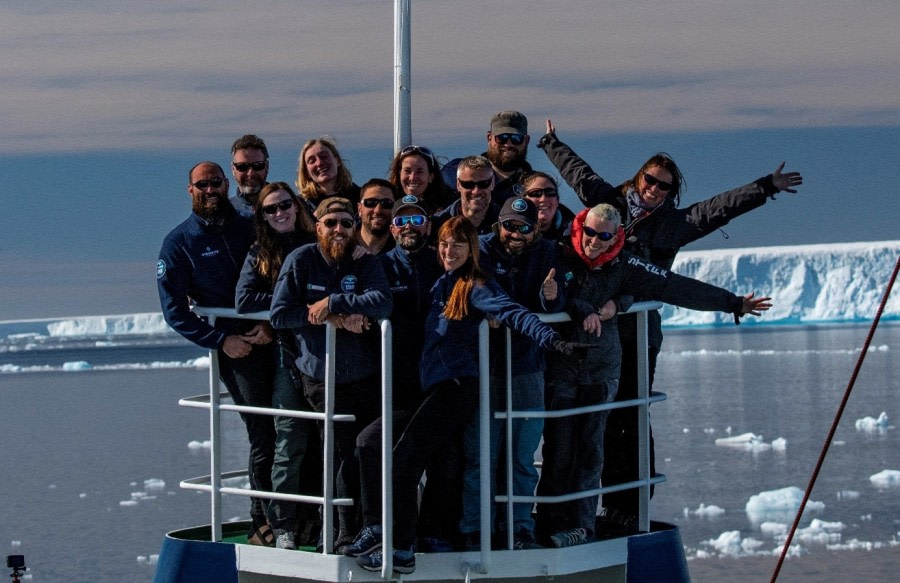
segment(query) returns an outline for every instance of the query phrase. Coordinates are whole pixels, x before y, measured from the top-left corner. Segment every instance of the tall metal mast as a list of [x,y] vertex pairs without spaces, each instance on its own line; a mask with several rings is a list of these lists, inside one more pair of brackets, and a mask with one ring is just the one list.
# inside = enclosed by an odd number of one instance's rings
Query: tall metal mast
[[411,0],[395,0],[394,13],[394,121],[393,144],[395,153],[411,143],[411,112],[410,71],[411,39],[410,30],[410,6]]

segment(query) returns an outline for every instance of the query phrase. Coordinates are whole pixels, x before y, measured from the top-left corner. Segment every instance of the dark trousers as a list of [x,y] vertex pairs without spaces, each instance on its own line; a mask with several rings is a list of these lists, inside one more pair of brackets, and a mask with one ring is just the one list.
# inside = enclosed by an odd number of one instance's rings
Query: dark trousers
[[[338,506],[339,527],[342,534],[352,535],[359,530],[360,494],[360,473],[356,455],[356,440],[359,433],[379,416],[381,404],[380,384],[377,377],[370,377],[356,382],[335,384],[334,410],[336,414],[352,414],[357,419],[353,422],[334,422],[334,431],[336,482],[336,497],[353,498],[356,503],[352,506]],[[316,412],[325,412],[325,382],[303,375],[302,379],[306,396]]]
[[[382,523],[382,491],[381,487],[382,477],[382,417],[379,417],[361,431],[356,438],[356,448],[360,471],[360,497],[362,509],[363,526],[372,526]],[[396,443],[412,415],[411,411],[395,411],[392,418],[393,426],[394,443]]]
[[[602,483],[606,486],[635,480],[639,478],[638,455],[638,411],[634,408],[614,410],[610,412],[605,437],[607,455],[602,474]],[[622,342],[622,362],[619,388],[615,401],[622,401],[637,398],[637,347],[634,341]],[[639,498],[637,489],[603,494],[603,506],[608,513],[620,513],[625,516],[636,516],[638,512]],[[659,349],[651,346],[648,353],[650,389],[652,389],[655,370]],[[656,474],[654,445],[651,427],[650,440],[650,475]]]
[[478,407],[478,380],[473,377],[465,377],[440,383],[432,387],[410,421],[394,449],[393,481],[394,491],[394,537],[395,549],[411,549],[416,539],[418,484],[423,473],[432,461],[444,446],[455,441],[459,443],[461,439],[461,432]]
[[[218,352],[221,382],[225,385],[235,404],[262,407],[272,407],[272,401],[275,369],[275,342],[267,345],[254,346],[249,354],[243,358],[231,359],[220,348]],[[272,481],[271,476],[275,445],[275,433],[274,422],[271,416],[255,415],[240,413],[246,427],[250,445],[249,464],[248,469],[250,487],[255,490],[272,491]],[[267,500],[251,497],[251,517],[255,527],[266,523],[266,514]]]

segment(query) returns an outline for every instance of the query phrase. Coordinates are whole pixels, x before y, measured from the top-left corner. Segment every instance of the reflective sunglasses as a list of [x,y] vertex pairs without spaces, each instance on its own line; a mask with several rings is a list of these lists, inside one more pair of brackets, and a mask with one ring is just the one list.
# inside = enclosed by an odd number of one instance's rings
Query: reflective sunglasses
[[407,225],[410,225],[415,227],[419,227],[424,225],[427,219],[424,215],[406,215],[404,216],[397,216],[392,219],[392,224],[396,227],[401,228]]
[[646,183],[649,187],[656,186],[659,190],[664,191],[669,191],[673,188],[673,184],[669,182],[663,181],[645,172],[643,176]]
[[208,180],[200,180],[192,184],[193,187],[200,190],[204,190],[210,187],[214,188],[218,188],[223,185],[224,179],[220,178],[215,178]]
[[558,190],[551,188],[544,188],[542,189],[535,189],[524,192],[524,196],[535,198],[547,197],[550,198],[558,198],[559,195]]
[[434,166],[438,166],[437,158],[433,152],[429,148],[415,145],[411,145],[402,149],[399,154],[402,157],[411,154],[416,153],[420,154],[429,159]]
[[393,199],[385,198],[369,198],[361,201],[364,207],[371,209],[376,208],[374,207],[379,206],[383,209],[393,209],[395,202]]
[[479,181],[458,180],[460,187],[467,190],[473,190],[476,186],[482,189],[486,189],[490,187],[493,181],[493,178]]
[[532,232],[534,228],[533,225],[528,224],[524,223],[517,225],[511,220],[501,221],[501,226],[506,230],[512,232],[517,232],[521,234],[528,234]]
[[239,163],[233,162],[233,167],[239,172],[246,172],[251,169],[258,172],[264,170],[267,166],[267,161],[261,161],[257,162],[249,162]]
[[499,144],[504,145],[509,142],[516,146],[521,146],[524,142],[525,138],[526,137],[520,134],[504,133],[503,134],[493,135],[494,138]]
[[333,229],[339,224],[342,228],[347,229],[352,229],[354,225],[354,221],[350,219],[344,218],[340,219],[331,218],[320,221],[326,228]]
[[599,232],[590,227],[586,225],[582,226],[584,234],[590,237],[596,237],[605,242],[612,240],[616,234],[607,232]]
[[262,208],[263,212],[268,215],[275,215],[278,210],[286,211],[291,208],[294,204],[293,200],[287,199],[272,204],[264,205]]

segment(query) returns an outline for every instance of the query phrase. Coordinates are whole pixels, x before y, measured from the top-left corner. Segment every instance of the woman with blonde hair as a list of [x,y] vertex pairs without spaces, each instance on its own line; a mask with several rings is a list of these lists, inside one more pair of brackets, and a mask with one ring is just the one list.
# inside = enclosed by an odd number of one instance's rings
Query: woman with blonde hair
[[321,136],[304,143],[299,154],[296,184],[298,193],[306,201],[311,213],[314,213],[318,203],[327,198],[336,196],[346,198],[356,204],[359,200],[359,186],[354,183],[346,163],[341,157],[333,138],[329,136]]

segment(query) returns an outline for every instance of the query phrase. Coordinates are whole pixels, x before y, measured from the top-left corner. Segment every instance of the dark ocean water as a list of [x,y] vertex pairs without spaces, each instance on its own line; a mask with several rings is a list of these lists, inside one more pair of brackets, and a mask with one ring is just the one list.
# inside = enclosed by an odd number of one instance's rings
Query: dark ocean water
[[[0,488],[6,513],[0,520],[0,542],[8,554],[24,554],[34,581],[90,581],[103,583],[149,581],[154,573],[152,554],[158,554],[165,531],[210,522],[207,496],[178,488],[179,480],[208,473],[207,449],[189,447],[189,443],[208,440],[205,411],[177,406],[178,398],[207,392],[208,370],[200,368],[130,370],[127,364],[189,360],[199,355],[195,349],[175,346],[164,350],[146,346],[113,359],[103,348],[85,348],[66,355],[67,361],[104,362],[108,370],[0,373],[0,465]],[[778,544],[748,517],[744,507],[751,495],[791,486],[804,489],[867,333],[866,327],[848,325],[829,327],[748,327],[702,330],[667,331],[657,375],[657,389],[666,392],[670,399],[651,408],[660,469],[669,481],[658,488],[652,507],[652,518],[680,524],[688,557],[719,552],[705,542],[735,531],[740,540],[759,541],[758,550],[772,550]],[[825,506],[809,517],[844,524],[838,542],[883,545],[900,538],[900,487],[878,489],[868,478],[883,470],[900,470],[900,435],[895,427],[874,434],[855,430],[854,420],[886,412],[893,426],[900,415],[897,399],[900,340],[900,325],[883,325],[875,337],[812,498]],[[240,469],[247,465],[244,429],[234,414],[225,416],[223,468]],[[778,437],[787,441],[784,450],[744,451],[714,445],[716,438],[727,437],[752,431],[768,444]],[[803,541],[801,545],[809,553],[846,553],[847,561],[865,560],[862,550],[827,550],[823,543]],[[245,498],[225,497],[225,518],[247,517],[248,502]],[[710,518],[689,514],[702,504],[719,506],[725,512]]]

